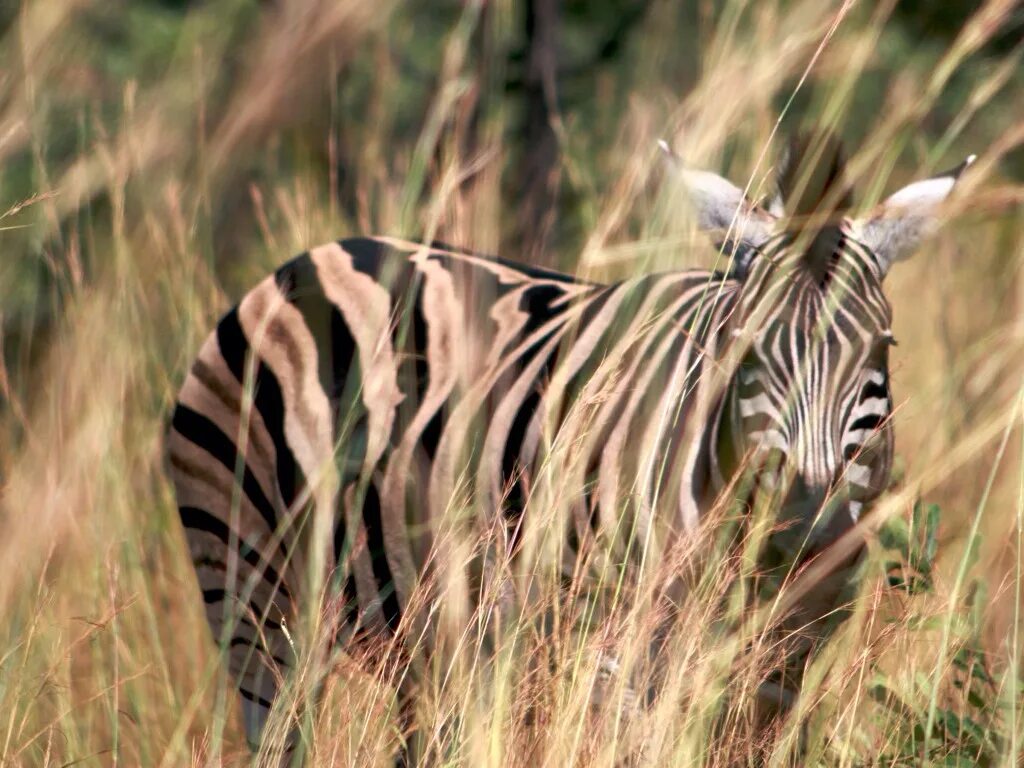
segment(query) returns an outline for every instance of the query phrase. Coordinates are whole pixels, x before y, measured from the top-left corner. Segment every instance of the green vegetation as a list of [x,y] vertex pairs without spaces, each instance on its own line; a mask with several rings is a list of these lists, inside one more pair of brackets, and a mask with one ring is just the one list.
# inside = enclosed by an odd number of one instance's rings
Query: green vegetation
[[[362,0],[178,0],[0,2],[0,644],[0,765],[238,765],[248,759],[234,704],[226,697],[178,524],[161,451],[167,414],[188,365],[217,316],[268,270],[310,245],[358,232],[434,238],[601,279],[716,262],[718,256],[659,188],[654,141],[666,137],[686,159],[762,189],[785,133],[802,125],[830,125],[848,141],[864,206],[910,179],[980,155],[951,207],[945,231],[887,279],[900,346],[892,352],[900,472],[868,525],[869,552],[845,621],[809,667],[805,691],[787,718],[767,729],[757,727],[747,700],[774,656],[762,621],[739,610],[713,621],[745,563],[722,562],[681,607],[680,629],[669,640],[671,693],[646,710],[629,710],[624,680],[614,680],[594,713],[590,693],[602,680],[597,651],[613,645],[627,670],[649,675],[637,647],[653,632],[641,598],[597,632],[537,639],[526,616],[513,645],[485,669],[469,665],[427,692],[422,707],[437,764],[462,765],[789,765],[1017,765],[1023,753],[1020,592],[1024,586],[1024,323],[1024,78],[1021,7],[1011,0],[971,3],[671,2],[664,0],[366,2]],[[336,669],[305,668],[281,706],[262,758],[269,762],[300,703],[323,677],[327,707],[300,719],[317,765],[383,763],[394,740],[391,691],[340,662]],[[550,655],[543,676],[527,662],[540,648]]]

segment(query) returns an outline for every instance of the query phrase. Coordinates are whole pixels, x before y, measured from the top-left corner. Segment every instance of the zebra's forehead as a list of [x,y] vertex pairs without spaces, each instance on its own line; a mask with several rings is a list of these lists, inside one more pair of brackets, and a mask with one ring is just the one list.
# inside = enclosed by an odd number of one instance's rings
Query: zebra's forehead
[[829,379],[854,382],[854,372],[865,366],[887,368],[887,348],[893,343],[887,304],[880,293],[881,306],[873,306],[868,302],[852,300],[830,301],[828,294],[813,290],[794,291],[763,317],[751,334],[748,352],[754,354],[754,360],[747,362],[767,366],[776,372],[773,376],[782,381],[803,375],[805,365],[812,365]]
[[743,290],[747,318],[761,334],[778,324],[806,335],[858,337],[867,342],[875,338],[891,337],[892,311],[883,289],[881,273],[874,255],[860,243],[844,236],[836,245],[826,272],[820,273],[808,269],[805,256],[796,244],[782,242],[755,260]]
[[836,324],[840,333],[847,329],[847,324],[853,322],[861,329],[879,334],[889,332],[892,320],[891,307],[880,285],[869,280],[858,279],[858,275],[837,271],[825,286],[809,276],[795,270],[790,274],[779,275],[778,286],[755,297],[749,302],[751,315],[759,308],[763,316],[762,328],[779,322],[809,332],[826,330]]

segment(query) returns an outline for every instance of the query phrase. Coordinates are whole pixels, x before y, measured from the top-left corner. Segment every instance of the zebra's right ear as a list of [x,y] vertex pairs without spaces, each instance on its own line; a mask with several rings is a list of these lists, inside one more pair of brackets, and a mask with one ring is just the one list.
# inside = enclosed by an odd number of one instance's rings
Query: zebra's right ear
[[674,153],[665,140],[659,140],[658,144],[665,165],[667,178],[682,189],[694,207],[698,226],[702,230],[712,232],[716,242],[727,241],[743,249],[758,248],[771,237],[778,221],[775,216],[748,200],[740,189],[716,173],[687,168],[680,157]]

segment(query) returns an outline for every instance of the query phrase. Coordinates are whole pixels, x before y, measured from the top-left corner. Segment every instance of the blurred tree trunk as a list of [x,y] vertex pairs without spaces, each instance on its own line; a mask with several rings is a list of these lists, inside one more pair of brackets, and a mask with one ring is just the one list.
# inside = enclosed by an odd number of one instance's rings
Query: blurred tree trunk
[[557,211],[558,191],[561,179],[558,139],[552,123],[557,117],[557,89],[559,10],[560,0],[527,0],[525,20],[525,67],[523,84],[524,118],[521,138],[522,158],[515,183],[518,188],[512,192],[518,206],[517,224],[516,228],[519,242],[518,257],[532,263],[550,263],[551,257],[547,250]]

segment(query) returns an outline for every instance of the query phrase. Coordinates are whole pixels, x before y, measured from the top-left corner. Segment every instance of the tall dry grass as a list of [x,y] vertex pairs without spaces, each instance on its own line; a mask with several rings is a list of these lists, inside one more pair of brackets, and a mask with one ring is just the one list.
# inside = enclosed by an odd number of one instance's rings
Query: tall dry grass
[[[163,6],[50,0],[19,5],[0,47],[0,312],[4,345],[0,381],[0,760],[9,765],[195,765],[244,763],[249,756],[201,611],[165,471],[161,442],[174,393],[204,334],[242,290],[292,253],[348,233],[385,233],[445,240],[516,258],[517,105],[505,91],[521,8],[510,0],[445,4],[425,11],[386,2],[301,0],[262,7],[246,0],[199,3],[179,24]],[[569,192],[546,262],[592,278],[613,279],[647,270],[714,264],[719,257],[694,232],[687,213],[656,192],[654,140],[668,136],[687,159],[763,190],[784,131],[794,123],[828,124],[855,142],[854,170],[866,205],[910,177],[980,154],[938,237],[887,280],[900,345],[893,353],[899,465],[896,483],[864,526],[870,552],[847,618],[807,670],[804,692],[787,718],[768,730],[757,726],[749,695],[779,655],[759,614],[731,589],[750,560],[715,555],[713,531],[653,565],[592,628],[586,625],[586,602],[563,605],[557,585],[544,583],[489,657],[468,632],[451,667],[431,670],[419,704],[425,747],[437,765],[716,765],[1017,764],[1021,752],[1020,643],[1024,495],[1021,322],[1024,188],[1005,175],[1024,138],[1020,49],[981,54],[1016,9],[1008,0],[985,2],[949,46],[904,37],[891,22],[892,1],[871,6],[797,1],[703,7],[652,2],[620,63],[584,73],[578,108],[556,112],[560,182]],[[366,673],[371,662],[341,659],[329,667],[309,661],[286,690],[259,760],[271,764],[301,704],[322,686],[324,707],[297,715],[315,765],[385,762],[394,744],[392,668],[381,678]],[[706,557],[655,668],[645,654],[657,627],[653,585],[695,562],[694,550]],[[664,693],[649,707],[632,700],[627,683],[658,673]],[[918,497],[942,507],[938,552],[925,516],[910,513]],[[893,588],[889,561],[903,562],[909,583]],[[813,590],[819,575],[811,572],[793,590]]]

